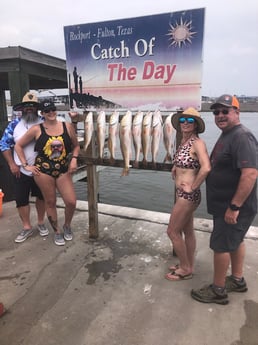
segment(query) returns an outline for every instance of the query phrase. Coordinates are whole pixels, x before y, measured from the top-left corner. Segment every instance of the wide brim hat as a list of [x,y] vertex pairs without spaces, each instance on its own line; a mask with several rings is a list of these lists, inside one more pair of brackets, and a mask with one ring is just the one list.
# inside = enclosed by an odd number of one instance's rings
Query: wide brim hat
[[205,124],[199,112],[195,109],[191,107],[188,108],[182,112],[175,113],[172,117],[171,121],[174,128],[178,131],[180,130],[179,118],[185,116],[191,117],[194,118],[197,124],[197,132],[199,133],[203,133],[205,130]]
[[22,110],[25,106],[32,105],[38,107],[39,107],[39,104],[37,96],[32,92],[27,92],[24,96],[21,103],[19,103],[13,106],[13,110],[15,111]]

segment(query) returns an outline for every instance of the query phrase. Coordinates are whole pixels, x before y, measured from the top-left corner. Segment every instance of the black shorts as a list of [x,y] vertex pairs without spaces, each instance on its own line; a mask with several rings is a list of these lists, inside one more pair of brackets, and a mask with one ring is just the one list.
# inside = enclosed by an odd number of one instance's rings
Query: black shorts
[[237,224],[229,224],[224,221],[224,216],[214,216],[213,221],[213,230],[211,234],[210,241],[210,247],[213,251],[218,252],[232,252],[236,251],[243,240],[246,234],[254,219],[255,214],[248,214],[250,215],[240,213],[238,219]]
[[43,198],[41,191],[35,182],[34,178],[32,176],[28,176],[22,173],[21,173],[19,178],[15,178],[15,182],[16,202],[16,207],[20,207],[29,205],[29,200],[30,194],[34,197],[38,197],[41,201]]

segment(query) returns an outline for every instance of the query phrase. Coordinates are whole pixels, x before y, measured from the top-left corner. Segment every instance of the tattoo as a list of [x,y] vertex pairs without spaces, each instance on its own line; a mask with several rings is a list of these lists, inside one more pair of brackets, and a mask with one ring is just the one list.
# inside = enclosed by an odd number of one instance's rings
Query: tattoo
[[48,216],[48,219],[54,231],[57,232],[58,229],[57,224],[57,220],[53,220],[51,216]]

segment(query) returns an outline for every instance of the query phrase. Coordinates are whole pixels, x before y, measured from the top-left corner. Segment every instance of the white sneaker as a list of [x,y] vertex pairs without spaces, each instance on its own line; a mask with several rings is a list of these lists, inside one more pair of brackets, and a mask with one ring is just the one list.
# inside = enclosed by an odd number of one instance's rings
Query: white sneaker
[[65,242],[62,234],[58,233],[55,233],[54,237],[54,241],[56,245],[60,246],[65,245]]
[[46,224],[38,224],[37,228],[38,228],[40,235],[41,236],[43,237],[48,235],[49,234],[49,230],[48,229],[45,225]]
[[25,230],[24,228],[16,238],[15,241],[16,243],[20,243],[24,242],[27,238],[33,235],[33,229]]
[[64,239],[68,241],[70,241],[74,238],[73,237],[72,231],[70,227],[64,225],[63,227],[64,233]]

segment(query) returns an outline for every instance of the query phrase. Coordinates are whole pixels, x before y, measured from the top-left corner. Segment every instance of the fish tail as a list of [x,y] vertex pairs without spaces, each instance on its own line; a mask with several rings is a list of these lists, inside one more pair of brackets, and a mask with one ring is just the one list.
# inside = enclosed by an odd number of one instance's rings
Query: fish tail
[[126,168],[123,168],[121,175],[122,176],[128,176],[129,174],[129,167],[124,167]]
[[167,153],[164,159],[163,163],[168,162],[172,162],[172,157],[170,153]]

